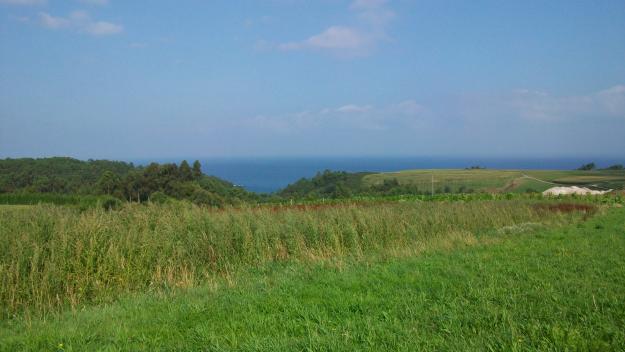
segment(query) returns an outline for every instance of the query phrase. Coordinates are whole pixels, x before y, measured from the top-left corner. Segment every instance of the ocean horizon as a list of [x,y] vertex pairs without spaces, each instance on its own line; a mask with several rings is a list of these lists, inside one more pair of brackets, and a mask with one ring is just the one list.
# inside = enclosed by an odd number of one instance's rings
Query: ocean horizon
[[239,157],[227,158],[172,158],[142,159],[127,160],[139,165],[145,165],[151,162],[174,162],[200,160],[204,173],[222,178],[250,191],[261,193],[269,193],[277,191],[302,178],[308,178],[325,170],[355,172],[389,172],[412,169],[461,169],[473,166],[478,166],[493,169],[534,169],[573,170],[586,163],[594,162],[600,167],[604,167],[614,164],[623,163],[625,158],[601,158],[581,157],[559,158],[483,158],[401,157],[279,157],[272,158],[268,157],[253,158],[249,157]]

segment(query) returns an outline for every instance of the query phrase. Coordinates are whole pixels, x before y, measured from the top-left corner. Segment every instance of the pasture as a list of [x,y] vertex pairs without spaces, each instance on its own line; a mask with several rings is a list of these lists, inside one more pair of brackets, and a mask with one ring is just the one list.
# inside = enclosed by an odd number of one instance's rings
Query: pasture
[[525,192],[530,191],[541,192],[549,188],[559,185],[578,185],[601,188],[623,189],[625,185],[625,171],[619,170],[575,171],[551,170],[501,170],[479,169],[446,169],[424,170],[409,170],[394,172],[370,174],[363,177],[362,181],[365,186],[381,185],[386,180],[395,180],[401,185],[409,185],[416,186],[421,192],[430,192],[433,188],[435,193],[462,193],[470,191],[477,192],[503,193],[508,192]]

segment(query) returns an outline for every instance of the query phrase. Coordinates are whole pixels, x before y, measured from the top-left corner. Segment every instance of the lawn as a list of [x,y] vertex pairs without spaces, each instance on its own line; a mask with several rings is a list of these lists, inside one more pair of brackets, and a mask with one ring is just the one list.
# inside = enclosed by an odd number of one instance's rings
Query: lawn
[[269,263],[207,280],[203,285],[180,291],[129,294],[112,303],[84,307],[76,311],[48,315],[46,319],[21,317],[3,321],[0,327],[0,350],[25,350],[75,351],[104,350],[292,351],[417,350],[516,350],[520,351],[577,350],[617,351],[625,349],[625,208],[605,208],[589,220],[571,219],[570,225],[546,227],[530,223],[476,229],[452,241],[441,242],[420,252],[373,252],[368,256],[332,257]]

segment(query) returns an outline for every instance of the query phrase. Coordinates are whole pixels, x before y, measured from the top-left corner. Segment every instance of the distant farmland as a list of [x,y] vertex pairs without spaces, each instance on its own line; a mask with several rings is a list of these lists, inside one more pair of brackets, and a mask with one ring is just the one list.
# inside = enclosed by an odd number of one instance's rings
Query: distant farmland
[[575,171],[543,170],[520,170],[454,169],[437,169],[433,170],[408,170],[396,172],[369,174],[363,177],[362,182],[365,187],[383,184],[387,180],[395,180],[401,185],[408,185],[415,186],[424,193],[433,190],[438,193],[443,192],[468,192],[472,191],[491,192],[520,192],[535,191],[540,192],[557,185],[581,185],[598,188],[624,189],[625,181],[625,171],[619,170]]

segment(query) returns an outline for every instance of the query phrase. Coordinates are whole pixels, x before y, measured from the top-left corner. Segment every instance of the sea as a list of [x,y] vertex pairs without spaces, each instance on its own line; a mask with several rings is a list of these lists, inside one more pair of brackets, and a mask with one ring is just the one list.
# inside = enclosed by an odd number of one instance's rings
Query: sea
[[292,157],[270,158],[266,157],[258,158],[192,158],[141,159],[129,160],[138,165],[146,165],[152,162],[179,162],[183,160],[188,160],[190,164],[196,159],[201,162],[203,172],[229,181],[250,191],[261,193],[269,193],[277,191],[302,178],[312,177],[319,172],[326,170],[354,172],[389,172],[412,169],[460,169],[475,166],[496,169],[532,169],[571,170],[590,162],[594,162],[600,167],[625,163],[625,159],[610,158],[583,158],[579,157],[563,158],[452,158],[430,157],[306,157],[298,158]]

